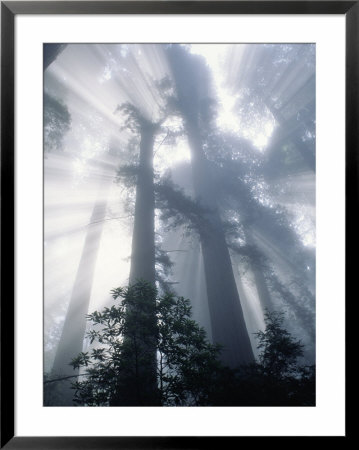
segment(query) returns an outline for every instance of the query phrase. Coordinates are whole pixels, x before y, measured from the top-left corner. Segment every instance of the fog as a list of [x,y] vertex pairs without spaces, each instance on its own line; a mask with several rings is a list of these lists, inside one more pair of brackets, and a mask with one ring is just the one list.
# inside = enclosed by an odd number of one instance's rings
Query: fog
[[[310,44],[74,44],[54,45],[55,53],[45,53],[44,88],[44,371],[47,377],[73,376],[70,359],[91,347],[85,332],[92,328],[86,314],[113,305],[111,290],[142,279],[154,283],[160,292],[170,291],[191,301],[193,319],[205,330],[209,341],[224,346],[220,360],[231,368],[259,358],[255,333],[265,329],[265,312],[273,311],[283,312],[285,329],[303,343],[303,362],[315,364],[315,46]],[[67,385],[45,400],[45,404],[70,405]]]

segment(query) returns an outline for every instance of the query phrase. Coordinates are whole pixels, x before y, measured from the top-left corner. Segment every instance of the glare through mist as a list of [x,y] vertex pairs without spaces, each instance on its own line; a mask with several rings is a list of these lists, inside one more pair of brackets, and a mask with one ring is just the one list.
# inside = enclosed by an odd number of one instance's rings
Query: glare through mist
[[[179,112],[187,107],[181,101],[170,44],[70,44],[62,47],[44,70],[44,372],[51,373],[70,303],[85,302],[85,314],[112,304],[111,290],[129,283],[136,196],[136,173],[128,175],[129,170],[138,164],[140,137],[129,121],[122,105],[129,104],[149,123],[161,123],[153,144],[154,183],[171,182],[190,199],[196,200],[196,178],[193,174],[193,140],[187,132],[189,112],[186,120]],[[305,359],[312,364],[315,359],[315,46],[307,44],[195,44],[182,47],[206,75],[200,85],[201,138],[209,169],[207,183],[216,186],[213,195],[223,229],[246,326],[254,355],[258,356],[254,333],[264,329],[265,289],[273,309],[284,311],[287,328],[305,344]],[[155,221],[156,254],[168,256],[171,267],[162,264],[164,258],[156,260],[157,287],[169,286],[178,294],[191,300],[193,317],[206,331],[209,339],[213,339],[211,320],[200,232],[187,216],[176,221],[170,209],[162,210],[161,201],[156,198]],[[197,78],[188,73],[188,85]],[[84,339],[83,350],[88,349],[89,341]],[[120,174],[124,167],[127,171],[126,177]]]

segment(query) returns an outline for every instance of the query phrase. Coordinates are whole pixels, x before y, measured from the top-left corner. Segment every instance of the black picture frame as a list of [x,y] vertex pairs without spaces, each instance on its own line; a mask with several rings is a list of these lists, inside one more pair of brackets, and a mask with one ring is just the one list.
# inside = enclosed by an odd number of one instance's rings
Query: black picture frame
[[[346,25],[346,298],[350,292],[355,292],[352,262],[354,245],[357,240],[358,221],[355,217],[355,208],[358,204],[359,96],[359,1],[333,1],[111,1],[1,1],[1,178],[1,354],[1,448],[12,449],[75,449],[190,448],[206,448],[210,446],[232,446],[237,437],[69,437],[22,437],[14,435],[15,416],[14,401],[14,292],[15,275],[14,270],[14,159],[15,155],[14,140],[14,68],[15,16],[19,14],[226,14],[336,14],[345,15]],[[348,424],[345,438],[349,436]]]

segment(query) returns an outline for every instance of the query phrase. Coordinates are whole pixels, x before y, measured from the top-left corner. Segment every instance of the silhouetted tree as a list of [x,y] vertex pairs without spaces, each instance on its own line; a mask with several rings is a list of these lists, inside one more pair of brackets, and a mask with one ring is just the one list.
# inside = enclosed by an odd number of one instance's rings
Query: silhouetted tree
[[[189,301],[170,293],[159,296],[155,288],[148,283],[140,282],[130,287],[113,289],[113,299],[123,299],[119,304],[87,316],[94,326],[88,335],[95,347],[89,352],[80,354],[71,362],[74,368],[83,368],[81,381],[73,383],[76,404],[91,406],[145,406],[151,405],[174,406],[315,406],[315,366],[300,365],[299,360],[303,354],[303,345],[291,336],[283,326],[283,315],[276,312],[267,313],[265,319],[265,330],[256,333],[260,352],[258,362],[231,369],[222,365],[218,359],[220,348],[207,342],[205,332],[190,318],[191,310]],[[144,390],[143,385],[149,386],[143,367],[151,364],[152,359],[145,341],[156,333],[158,397],[153,397],[153,390]],[[149,319],[152,314],[156,315],[156,325]]]
[[[138,164],[132,168],[132,174],[135,180],[136,191],[135,200],[134,223],[132,241],[131,264],[129,282],[133,284],[140,280],[144,280],[154,286],[156,282],[156,272],[155,225],[154,221],[155,207],[154,174],[153,162],[154,152],[154,142],[156,134],[160,132],[162,124],[166,118],[165,108],[161,110],[162,117],[156,122],[152,122],[144,116],[139,109],[129,103],[125,103],[117,107],[116,112],[121,112],[125,116],[124,128],[138,134],[140,138]],[[152,366],[147,365],[139,369],[147,380],[147,384],[139,384],[137,389],[144,388],[144,398],[155,397],[157,392],[156,379],[156,353],[155,336],[147,336],[146,343],[148,354],[152,354]],[[119,170],[119,178],[123,178],[126,167]],[[149,385],[152,386],[152,395],[148,395]],[[147,318],[155,323],[155,315]],[[150,296],[147,301],[152,301]]]
[[235,371],[223,372],[223,383],[219,385],[213,396],[210,400],[214,406],[315,406],[315,365],[309,366],[300,363],[300,359],[303,355],[303,345],[290,334],[283,326],[284,314],[273,311],[265,314],[265,330],[257,333],[259,356],[258,362],[240,367]]
[[[151,405],[174,406],[193,406],[206,404],[221,368],[218,358],[219,348],[208,342],[204,331],[191,318],[191,307],[189,301],[170,293],[159,296],[155,287],[148,283],[142,281],[125,288],[116,288],[112,293],[115,300],[121,299],[120,303],[88,316],[94,326],[88,337],[98,344],[91,352],[82,353],[71,362],[74,368],[84,367],[83,380],[74,383],[76,404],[92,406],[147,406]],[[150,370],[152,366],[152,355],[148,347],[148,341],[156,336],[157,363],[156,378],[158,389],[155,396],[150,386],[151,381],[147,375],[146,367]],[[152,321],[151,316],[156,316],[156,323]]]

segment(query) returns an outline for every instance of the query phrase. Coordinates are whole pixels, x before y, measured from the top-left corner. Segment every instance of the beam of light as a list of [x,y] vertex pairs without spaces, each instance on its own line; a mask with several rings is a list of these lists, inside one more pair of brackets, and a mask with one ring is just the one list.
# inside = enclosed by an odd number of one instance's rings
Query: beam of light
[[237,257],[232,255],[232,259],[234,267],[234,273],[237,286],[245,320],[252,348],[255,356],[258,357],[258,350],[257,348],[258,342],[255,337],[254,333],[265,329],[263,312],[260,304],[258,294],[253,279],[253,274],[248,269],[243,267],[238,261]]
[[[226,85],[226,81],[228,74],[224,69],[225,66],[228,70],[228,55],[232,52],[233,44],[191,44],[191,52],[197,54],[204,56],[212,74],[215,89],[219,102],[219,106],[217,120],[217,125],[221,130],[234,132],[239,135],[250,140],[255,147],[261,151],[264,151],[269,141],[275,127],[275,121],[269,114],[257,116],[255,121],[253,120],[249,123],[243,123],[234,111],[240,97],[239,93],[230,92]],[[246,45],[244,44],[236,44],[236,61],[231,60],[232,70],[240,74],[241,68],[241,62]]]
[[315,206],[316,202],[315,193],[315,173],[311,172],[304,172],[288,176],[284,179],[277,179],[272,198],[274,203],[285,207],[289,214],[294,229],[299,236],[304,246],[315,249],[316,243],[315,214]]
[[165,141],[166,137],[167,136],[162,134],[156,141],[155,144],[154,167],[156,172],[162,175],[167,171],[177,165],[183,162],[189,162],[191,159],[191,155],[189,146],[186,138],[182,137],[173,145],[167,145]]
[[[45,334],[48,350],[53,349],[64,319],[88,226],[103,226],[103,233],[97,256],[90,302],[90,312],[112,302],[109,290],[127,283],[129,272],[133,220],[126,205],[126,189],[114,183],[118,165],[136,162],[138,157],[138,146],[128,153],[128,141],[132,134],[127,130],[121,130],[125,117],[113,113],[119,104],[130,100],[150,120],[157,121],[164,105],[156,83],[170,73],[162,45],[142,44],[99,44],[95,45],[70,45],[48,69],[44,78],[46,90],[64,100],[72,117],[72,128],[64,138],[64,151],[45,154],[45,241],[44,245],[45,267]],[[254,54],[246,55],[247,45],[207,44],[193,44],[190,50],[205,57],[213,78],[215,93],[219,103],[217,122],[220,131],[230,131],[250,140],[257,149],[264,152],[276,124],[272,116],[264,109],[244,119],[237,111],[242,99],[238,87],[238,79],[248,64],[254,61]],[[183,228],[167,234],[156,214],[156,228],[159,243],[164,251],[181,250],[170,254],[175,264],[171,282],[180,281],[175,287],[179,294],[190,298],[193,303],[194,318],[211,333],[200,243],[183,236]],[[280,188],[273,193],[264,186],[258,186],[258,195],[263,192],[263,204],[284,206],[291,214],[292,226],[309,250],[315,246],[314,228],[315,178],[308,173],[294,175],[291,180],[275,179]],[[175,143],[166,139],[166,129],[179,129],[182,125],[172,117],[163,124],[163,131],[156,137],[154,163],[155,171],[161,175],[167,171],[172,172],[174,182],[191,194],[190,151],[186,137],[179,137]],[[310,83],[313,70],[300,64],[283,73],[283,85],[276,79],[269,81],[274,90],[272,99],[279,108],[280,96],[297,100],[302,98],[305,107],[309,101],[307,95],[301,97],[298,93],[303,83]],[[258,299],[250,275],[242,275],[243,286],[239,286],[245,299],[246,322],[253,332],[263,327],[263,318],[258,307]],[[257,231],[257,241],[283,280],[288,280],[292,270],[288,256],[283,250]],[[103,224],[90,224],[91,212],[98,195],[98,185],[102,179],[112,185],[103,199],[107,201],[107,212]],[[293,113],[290,102],[282,111],[289,118]],[[308,279],[315,269],[307,265]]]
[[204,270],[203,259],[199,241],[194,237],[188,237],[184,236],[184,229],[178,228],[166,234],[165,233],[161,248],[165,251],[169,251],[168,254],[174,264],[170,281],[175,283],[173,289],[177,295],[187,298],[191,301],[193,319],[206,330],[208,339],[212,340],[211,323],[207,299],[207,295]]

